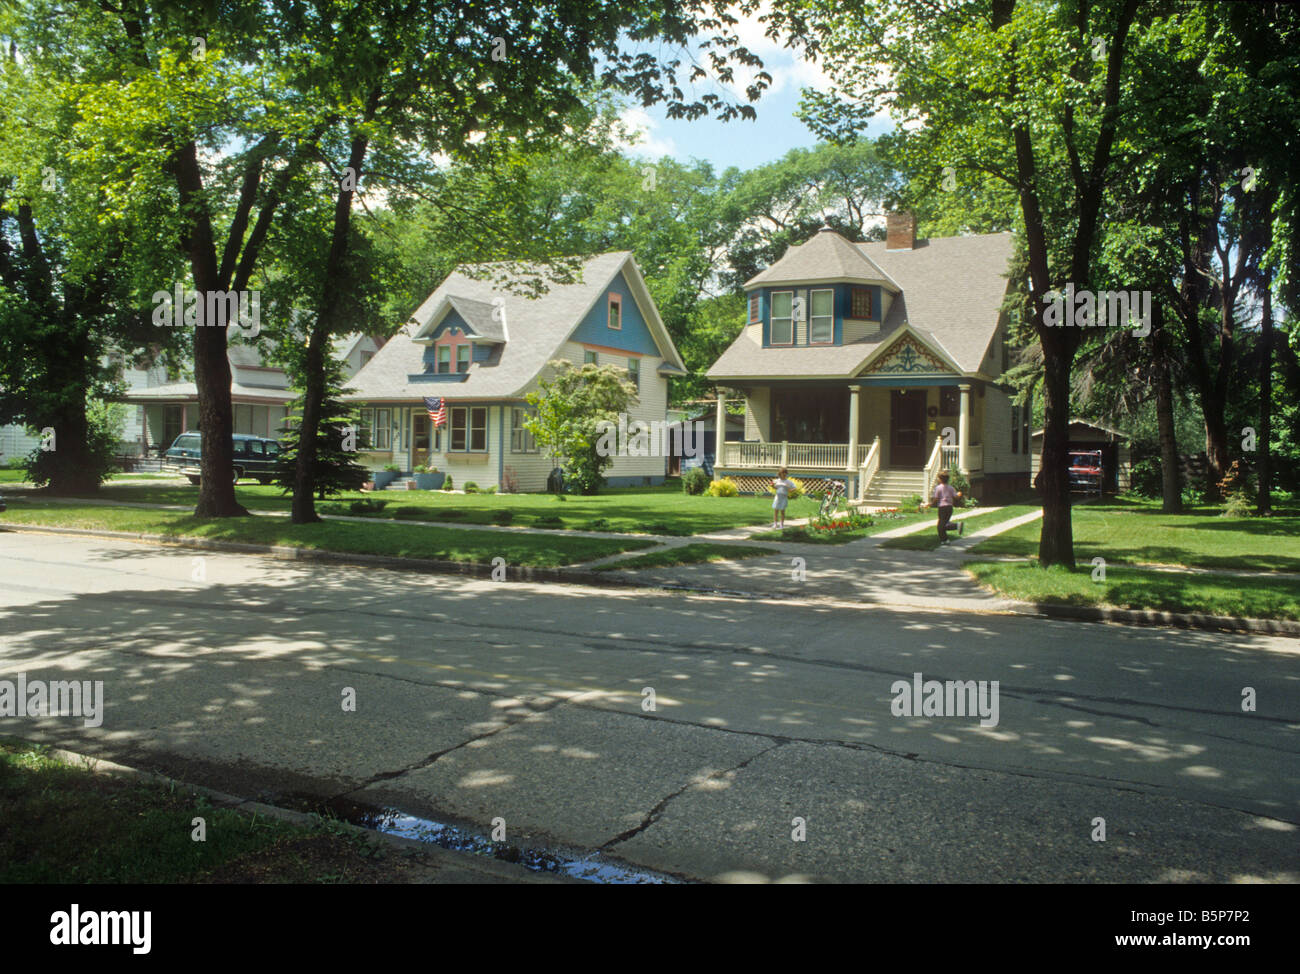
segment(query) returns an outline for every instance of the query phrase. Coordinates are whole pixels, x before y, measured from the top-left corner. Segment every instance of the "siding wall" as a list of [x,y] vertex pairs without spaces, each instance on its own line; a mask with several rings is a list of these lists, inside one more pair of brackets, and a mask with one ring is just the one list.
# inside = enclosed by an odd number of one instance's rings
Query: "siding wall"
[[746,399],[744,440],[766,442],[770,428],[770,389],[766,387],[756,387],[750,391]]

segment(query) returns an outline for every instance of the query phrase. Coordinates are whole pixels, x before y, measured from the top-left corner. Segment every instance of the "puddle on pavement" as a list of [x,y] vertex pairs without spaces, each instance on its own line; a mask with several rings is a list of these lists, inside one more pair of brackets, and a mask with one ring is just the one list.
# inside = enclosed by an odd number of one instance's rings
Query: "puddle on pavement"
[[334,816],[346,822],[382,833],[433,844],[452,851],[470,853],[517,864],[533,871],[561,874],[590,882],[608,884],[676,884],[682,882],[676,878],[616,862],[597,852],[574,853],[542,848],[519,847],[507,842],[496,842],[485,836],[452,825],[414,816],[392,808],[378,808],[345,801],[327,800],[299,795],[279,798],[277,803],[305,811]]

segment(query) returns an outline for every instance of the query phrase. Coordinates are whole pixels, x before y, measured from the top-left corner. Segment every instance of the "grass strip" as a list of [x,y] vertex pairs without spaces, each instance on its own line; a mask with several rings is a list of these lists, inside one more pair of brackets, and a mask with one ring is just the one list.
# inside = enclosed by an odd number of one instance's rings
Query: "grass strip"
[[192,538],[243,543],[290,546],[324,551],[465,562],[488,563],[499,556],[509,565],[556,567],[589,561],[626,551],[655,546],[649,539],[546,535],[523,532],[479,531],[409,525],[331,521],[296,526],[283,517],[197,518],[179,511],[32,502],[11,503],[7,512],[0,515],[0,525],[8,523],[155,534],[178,540]]
[[1044,570],[1034,563],[978,560],[963,563],[962,567],[982,585],[1010,598],[1037,603],[1203,613],[1226,616],[1266,619],[1300,620],[1300,580],[1260,578],[1254,579],[1226,575],[1178,573],[1107,564],[1104,581],[1092,581],[1093,567],[1084,564],[1073,570],[1058,565]]
[[641,569],[749,558],[778,553],[776,549],[754,546],[731,545],[711,543],[693,543],[685,545],[668,548],[597,567],[597,571]]

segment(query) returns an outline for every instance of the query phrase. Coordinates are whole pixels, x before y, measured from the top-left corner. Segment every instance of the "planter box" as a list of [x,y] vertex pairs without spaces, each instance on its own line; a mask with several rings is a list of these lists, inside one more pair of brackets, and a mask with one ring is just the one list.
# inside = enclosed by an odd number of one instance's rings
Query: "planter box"
[[382,470],[373,472],[372,476],[376,491],[384,489],[396,480],[399,476],[398,471],[387,471]]
[[446,474],[442,472],[435,473],[415,473],[413,476],[416,489],[427,490],[436,490],[440,489],[445,481]]

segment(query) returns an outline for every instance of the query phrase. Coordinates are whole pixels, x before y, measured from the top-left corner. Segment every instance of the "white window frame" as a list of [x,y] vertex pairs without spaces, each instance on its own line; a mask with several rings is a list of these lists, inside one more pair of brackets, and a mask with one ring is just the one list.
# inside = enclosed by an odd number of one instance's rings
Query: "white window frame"
[[[809,300],[808,341],[809,345],[829,345],[834,343],[834,288],[828,289],[815,289],[810,292]],[[830,314],[814,315],[815,300],[819,294],[828,294],[830,298]],[[824,322],[828,327],[827,337],[823,340],[817,340],[814,336],[818,321]]]
[[614,293],[609,293],[607,303],[607,323],[609,328],[613,330],[621,330],[622,325],[621,306],[621,295]]
[[511,439],[511,452],[517,454],[535,454],[539,452],[534,436],[523,424],[526,419],[531,418],[533,414],[530,410],[520,407],[513,407],[511,416],[512,420]]
[[[770,296],[769,337],[769,344],[773,346],[793,346],[795,337],[794,300],[794,290],[787,291],[773,291]],[[790,301],[790,310],[789,315],[777,316],[776,311],[777,299],[782,296],[788,296]],[[776,329],[778,320],[788,323],[789,337],[787,341],[776,341]]]

